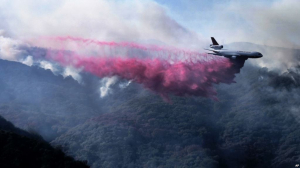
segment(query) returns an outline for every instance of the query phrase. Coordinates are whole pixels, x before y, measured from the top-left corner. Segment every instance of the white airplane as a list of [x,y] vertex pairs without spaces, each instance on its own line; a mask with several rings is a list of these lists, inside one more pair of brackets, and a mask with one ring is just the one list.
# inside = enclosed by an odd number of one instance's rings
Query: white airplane
[[264,56],[261,53],[257,52],[238,51],[226,50],[223,49],[223,45],[219,45],[217,41],[213,38],[215,37],[211,37],[213,44],[210,45],[210,48],[212,49],[206,49],[204,50],[212,51],[212,53],[207,53],[210,54],[218,56],[223,56],[230,59],[235,60],[247,60],[249,58],[260,58]]

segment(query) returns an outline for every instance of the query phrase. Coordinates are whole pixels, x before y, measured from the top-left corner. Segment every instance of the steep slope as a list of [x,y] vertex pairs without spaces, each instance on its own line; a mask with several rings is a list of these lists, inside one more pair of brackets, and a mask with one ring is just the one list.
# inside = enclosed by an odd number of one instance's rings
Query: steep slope
[[213,152],[208,149],[215,143],[215,138],[209,138],[212,133],[217,133],[217,127],[212,120],[214,116],[212,111],[213,103],[209,100],[197,98],[188,100],[182,99],[177,99],[172,105],[161,101],[160,97],[153,97],[153,95],[143,97],[134,99],[130,102],[116,108],[114,112],[103,115],[92,119],[81,125],[76,126],[52,142],[53,145],[61,145],[64,150],[77,159],[86,159],[92,167],[219,167],[219,158],[213,156]]
[[14,125],[6,120],[0,116],[0,168],[38,168],[42,167],[47,168],[61,168],[65,167],[72,168],[88,167],[84,162],[76,161],[70,157],[65,155],[61,150],[55,149],[41,138],[40,136],[32,134],[14,127]]
[[[130,101],[114,108],[111,112],[89,120],[84,123],[73,128],[53,141],[52,145],[61,145],[65,152],[77,159],[85,159],[93,167],[294,167],[300,160],[299,118],[292,109],[299,107],[300,97],[300,88],[292,81],[287,82],[280,79],[290,79],[290,74],[277,75],[277,73],[255,67],[247,66],[237,78],[237,84],[231,85],[218,85],[218,89],[220,102],[214,102],[208,99],[198,98],[188,98],[172,97],[173,104],[164,103],[160,98],[150,94],[134,98]],[[295,79],[299,80],[300,74],[294,75]]]
[[[120,83],[111,86],[112,92],[106,98],[99,98],[99,84],[100,80],[87,74],[83,74],[84,85],[80,85],[69,77],[65,79],[61,76],[55,76],[52,72],[39,68],[6,61],[0,61],[0,97],[0,112],[7,117],[19,127],[36,131],[49,141],[53,140],[52,144],[63,148],[64,152],[80,160],[88,160],[88,164],[93,167],[293,167],[300,162],[299,116],[300,86],[300,68],[296,66],[283,74],[263,68],[251,65],[252,60],[248,60],[236,79],[236,84],[228,85],[222,84],[216,85],[219,102],[197,97],[172,97],[173,104],[165,103],[159,96],[141,88],[136,84],[132,83],[126,88],[120,88]],[[297,50],[267,48],[264,57],[271,52],[278,59],[285,57],[282,62],[297,61]],[[253,45],[250,50],[262,51],[263,46]],[[269,57],[271,63],[278,62]],[[284,54],[292,55],[292,59]]]
[[43,136],[47,140],[51,140],[63,133],[70,128],[82,123],[87,119],[91,118],[109,110],[111,106],[122,103],[123,101],[139,94],[139,89],[132,89],[136,93],[131,93],[126,96],[119,95],[112,99],[101,99],[99,93],[100,84],[99,79],[88,74],[82,73],[82,77],[84,84],[80,84],[70,77],[64,78],[60,75],[54,75],[50,70],[46,70],[36,66],[29,66],[16,62],[0,60],[0,113],[7,118],[17,126],[23,129],[33,129]]
[[35,66],[31,67],[15,62],[0,60],[0,81],[1,85],[0,92],[0,113],[11,120],[17,127],[33,129],[39,133],[45,138],[49,140],[55,138],[60,133],[66,131],[64,130],[79,123],[84,119],[92,117],[98,114],[101,109],[96,106],[98,102],[90,99],[99,99],[92,96],[98,96],[95,92],[91,92],[82,85],[79,84],[70,77],[64,78],[60,75],[54,75],[50,70],[46,70]]

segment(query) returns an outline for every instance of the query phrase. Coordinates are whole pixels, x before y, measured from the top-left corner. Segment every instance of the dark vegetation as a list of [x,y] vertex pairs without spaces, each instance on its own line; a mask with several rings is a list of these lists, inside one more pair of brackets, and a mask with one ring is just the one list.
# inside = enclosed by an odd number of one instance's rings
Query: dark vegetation
[[27,132],[13,126],[13,124],[7,121],[2,117],[0,115],[0,168],[66,168],[80,168],[89,167],[84,163],[79,161],[75,161],[72,157],[66,156],[60,149],[54,148],[48,143],[42,139],[39,135],[30,133]]
[[[94,101],[95,97],[96,96],[98,100],[99,94],[92,96],[97,93],[95,88],[85,88],[85,86],[80,85],[70,77],[64,79],[61,75],[56,76],[49,70],[45,70],[36,66],[30,67],[19,63],[0,60],[0,88],[1,92],[0,97],[0,114],[13,122],[16,126],[28,129],[32,129],[36,131],[49,141],[53,139],[70,127],[82,122],[91,117],[98,115],[101,111],[98,107],[98,101]],[[94,89],[94,92],[89,91],[89,89]],[[91,77],[90,81],[94,81]]]
[[[294,97],[296,92],[292,92],[284,88],[286,82],[280,79],[288,78],[289,74],[276,77],[265,69],[249,68],[237,78],[238,83],[234,85],[220,85],[218,89],[220,102],[215,102],[211,100],[202,98],[183,98],[173,97],[173,104],[164,103],[160,97],[149,94],[141,97],[136,97],[121,105],[114,108],[111,112],[101,115],[73,128],[52,142],[55,145],[62,145],[65,151],[80,159],[85,159],[94,167],[294,167],[300,159],[299,120],[293,109],[299,107],[299,98]],[[247,82],[239,82],[243,78],[248,78]],[[278,82],[274,87],[274,77]]]
[[216,85],[219,102],[199,97],[172,97],[173,104],[165,103],[161,97],[148,91],[133,83],[125,89],[120,89],[117,82],[112,88],[114,92],[104,99],[99,98],[98,91],[100,84],[98,79],[88,74],[83,74],[84,85],[80,85],[72,79],[54,75],[49,71],[12,62],[0,61],[0,113],[19,127],[32,130],[40,134],[54,145],[61,147],[63,151],[79,160],[86,160],[91,167],[293,167],[300,162],[300,72],[300,67],[295,67],[283,74],[252,66],[248,62],[237,77],[236,84],[228,85],[224,84]]

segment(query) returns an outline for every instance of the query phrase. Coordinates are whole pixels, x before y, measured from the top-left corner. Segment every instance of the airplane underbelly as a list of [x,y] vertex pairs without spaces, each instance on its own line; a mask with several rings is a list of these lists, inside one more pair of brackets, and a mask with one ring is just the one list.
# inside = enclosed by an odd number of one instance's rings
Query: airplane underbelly
[[246,60],[249,58],[244,56],[243,56],[229,55],[225,55],[227,56],[223,56],[230,59],[239,60]]

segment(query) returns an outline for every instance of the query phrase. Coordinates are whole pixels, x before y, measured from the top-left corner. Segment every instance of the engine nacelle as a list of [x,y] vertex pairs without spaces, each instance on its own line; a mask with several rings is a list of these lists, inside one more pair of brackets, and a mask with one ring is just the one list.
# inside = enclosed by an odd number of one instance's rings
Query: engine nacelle
[[214,45],[212,44],[211,43],[210,48],[215,49],[222,49],[223,47],[223,45]]

